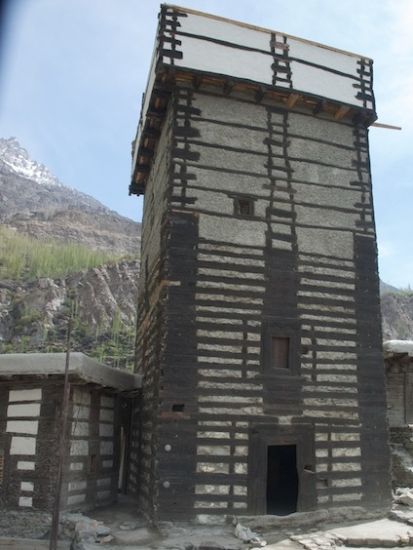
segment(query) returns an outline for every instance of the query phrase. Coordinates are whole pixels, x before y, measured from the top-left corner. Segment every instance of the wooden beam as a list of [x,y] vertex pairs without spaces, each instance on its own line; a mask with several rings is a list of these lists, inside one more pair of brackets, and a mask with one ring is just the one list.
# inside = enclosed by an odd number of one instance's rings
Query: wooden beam
[[300,98],[301,97],[300,95],[296,93],[291,93],[287,99],[287,107],[291,109],[295,106],[297,102]]
[[336,120],[340,120],[346,116],[350,111],[351,109],[350,107],[345,105],[341,105],[337,110],[334,116],[335,121]]
[[150,168],[150,164],[142,165],[144,164],[138,164],[136,167],[136,172],[139,172],[145,174],[149,174]]
[[323,100],[319,100],[321,101],[318,101],[313,110],[313,115],[316,115],[324,110],[327,104],[327,101]]
[[157,108],[156,108],[152,105],[151,105],[148,110],[146,114],[147,117],[159,118],[163,118],[166,112],[166,110],[164,106]]
[[265,95],[265,90],[261,87],[257,89],[255,93],[255,99],[257,103],[261,103]]
[[152,158],[154,155],[154,150],[153,148],[141,146],[138,151],[138,157]]
[[231,93],[234,87],[234,82],[230,80],[226,80],[224,83],[223,88],[223,92],[225,96],[229,96]]
[[156,128],[152,127],[146,127],[144,131],[144,135],[149,138],[158,138],[160,135],[160,130]]
[[402,130],[402,127],[392,125],[376,122],[375,122],[371,124],[371,126],[384,129],[398,130]]
[[165,85],[161,86],[157,85],[155,85],[153,89],[153,92],[157,97],[158,98],[168,99],[171,93],[171,91],[170,90],[165,88]]
[[194,89],[198,90],[202,84],[202,80],[203,80],[202,76],[198,75],[194,75],[193,78],[193,85]]

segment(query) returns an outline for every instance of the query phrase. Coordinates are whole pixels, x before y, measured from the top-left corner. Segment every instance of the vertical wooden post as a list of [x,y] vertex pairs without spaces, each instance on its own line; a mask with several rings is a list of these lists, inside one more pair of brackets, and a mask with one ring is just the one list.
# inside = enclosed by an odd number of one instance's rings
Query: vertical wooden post
[[72,324],[72,312],[68,321],[67,341],[64,379],[63,396],[63,400],[61,412],[60,433],[58,460],[58,467],[56,479],[55,499],[52,520],[50,539],[49,550],[57,550],[60,510],[60,503],[63,474],[63,468],[66,454],[67,432],[68,415],[70,391],[69,374],[70,353]]

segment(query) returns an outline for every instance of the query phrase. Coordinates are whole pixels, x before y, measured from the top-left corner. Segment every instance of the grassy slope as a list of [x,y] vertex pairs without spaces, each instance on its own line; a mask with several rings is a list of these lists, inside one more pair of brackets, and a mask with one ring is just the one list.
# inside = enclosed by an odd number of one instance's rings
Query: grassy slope
[[47,241],[41,241],[15,231],[5,226],[0,226],[0,279],[29,279],[43,277],[49,277],[53,278],[64,277],[72,273],[98,266],[119,259],[108,253],[103,251],[92,250],[79,244],[65,244],[51,240]]
[[[65,244],[51,240],[42,241],[20,233],[6,226],[0,226],[0,280],[29,281],[40,277],[61,278],[78,272],[122,259],[104,251],[92,250],[80,244]],[[134,334],[135,330],[134,323],[128,326],[121,322],[119,316],[115,314],[110,331],[100,331],[87,326],[80,321],[78,308],[82,306],[80,304],[73,308],[70,298],[62,313],[65,319],[71,315],[73,319],[72,348],[82,351],[114,366],[127,366],[133,357]],[[15,323],[14,328],[18,336],[0,346],[2,353],[37,351],[64,351],[66,344],[66,322],[62,322],[62,326],[52,331],[45,331],[40,341],[31,337],[37,326],[43,323],[41,310],[28,310],[23,306],[14,308]]]

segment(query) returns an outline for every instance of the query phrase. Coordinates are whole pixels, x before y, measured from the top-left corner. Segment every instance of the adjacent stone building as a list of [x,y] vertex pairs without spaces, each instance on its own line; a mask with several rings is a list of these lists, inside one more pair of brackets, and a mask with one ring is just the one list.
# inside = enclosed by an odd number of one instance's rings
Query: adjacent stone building
[[392,453],[392,480],[394,488],[399,487],[413,487],[413,341],[392,340],[384,343],[388,417],[390,433],[390,446]]
[[132,194],[144,194],[138,334],[138,372],[143,375],[142,433],[135,438],[134,471],[140,473],[135,490],[145,513],[153,519],[218,519],[228,514],[277,514],[353,505],[384,511],[390,502],[389,458],[381,336],[377,256],[369,158],[368,127],[376,118],[370,59],[276,32],[173,6],[162,5],[155,49],[133,153]]
[[[12,354],[0,356],[0,504],[2,508],[11,509],[51,511],[54,504],[63,394],[63,379],[65,364],[65,353],[40,354]],[[134,405],[134,397],[140,385],[140,377],[124,371],[119,371],[101,364],[80,353],[71,353],[69,366],[70,396],[69,418],[61,500],[61,509],[87,510],[116,501],[118,489],[123,490],[126,481],[129,431],[131,411]]]

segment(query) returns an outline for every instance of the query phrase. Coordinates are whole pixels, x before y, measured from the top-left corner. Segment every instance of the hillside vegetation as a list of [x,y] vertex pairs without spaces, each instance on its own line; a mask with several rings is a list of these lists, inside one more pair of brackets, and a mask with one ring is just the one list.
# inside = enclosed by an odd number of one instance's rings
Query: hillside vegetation
[[120,257],[116,257],[111,253],[99,250],[90,249],[83,245],[74,243],[62,243],[51,240],[41,241],[24,234],[19,234],[14,230],[3,225],[0,229],[0,279],[29,279],[45,277],[57,278],[66,276],[72,273],[95,267],[113,261],[118,261]]
[[26,279],[0,279],[0,353],[52,352],[65,351],[69,318],[72,318],[72,334],[71,347],[73,351],[81,351],[90,355],[105,363],[118,367],[130,367],[133,363],[136,310],[137,283],[139,275],[139,263],[136,259],[118,261],[75,272],[63,277],[46,277]]
[[65,351],[69,316],[73,322],[71,347],[117,367],[128,367],[133,363],[136,316],[137,283],[139,275],[140,224],[111,210],[94,198],[65,185],[44,166],[31,158],[27,150],[14,138],[6,139],[0,138],[0,353],[58,351]]
[[86,353],[101,361],[116,367],[127,367],[133,364],[136,287],[138,276],[138,264],[136,259],[122,258],[109,251],[91,249],[82,244],[58,242],[52,239],[40,240],[3,225],[0,228],[0,353],[51,351],[65,351],[68,320],[72,316],[72,349]]

